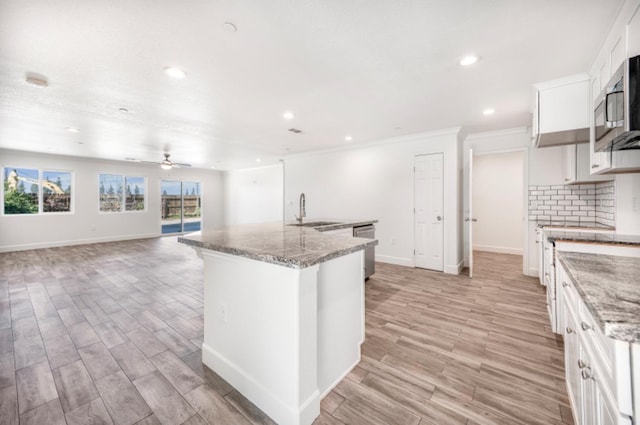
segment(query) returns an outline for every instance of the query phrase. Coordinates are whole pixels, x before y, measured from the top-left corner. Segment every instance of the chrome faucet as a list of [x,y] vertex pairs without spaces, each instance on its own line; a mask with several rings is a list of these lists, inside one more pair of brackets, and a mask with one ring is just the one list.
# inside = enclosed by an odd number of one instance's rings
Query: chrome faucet
[[301,193],[299,200],[299,212],[300,216],[296,216],[296,220],[300,223],[302,224],[303,220],[303,219],[306,215],[305,203],[306,203],[305,197],[305,193]]

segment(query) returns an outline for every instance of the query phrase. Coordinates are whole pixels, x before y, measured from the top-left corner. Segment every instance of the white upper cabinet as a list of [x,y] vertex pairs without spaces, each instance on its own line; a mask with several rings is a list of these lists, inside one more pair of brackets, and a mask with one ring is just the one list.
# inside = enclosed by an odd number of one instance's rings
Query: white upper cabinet
[[590,174],[599,174],[629,172],[636,172],[640,167],[640,150],[595,152],[595,137],[593,127],[593,119],[594,101],[626,58],[640,55],[640,0],[626,0],[609,34],[591,67],[591,98],[589,112],[590,128]]
[[580,74],[552,81],[536,84],[534,88],[533,135],[533,142],[536,147],[542,147],[571,144],[589,141],[588,129],[590,122],[590,90],[589,83],[590,79],[587,74]]
[[575,145],[569,145],[563,146],[563,162],[564,184],[568,184],[585,183],[603,181],[613,180],[613,177],[608,175],[591,175],[590,145],[588,142]]

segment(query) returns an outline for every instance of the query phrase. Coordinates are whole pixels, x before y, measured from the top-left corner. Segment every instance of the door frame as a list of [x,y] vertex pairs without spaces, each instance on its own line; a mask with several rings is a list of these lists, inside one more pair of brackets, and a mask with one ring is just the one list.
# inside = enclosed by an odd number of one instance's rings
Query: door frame
[[[411,264],[412,268],[416,268],[415,254],[416,240],[415,235],[416,227],[415,222],[416,201],[415,193],[416,195],[415,174],[415,161],[416,157],[421,156],[440,154],[442,155],[442,186],[443,188],[442,193],[443,215],[446,204],[445,199],[445,189],[446,185],[445,182],[447,178],[445,170],[446,157],[446,153],[442,151],[435,151],[437,152],[413,153],[413,172],[412,176],[413,204],[412,227],[412,231],[413,253],[411,259]],[[443,237],[442,248],[443,268],[442,272],[443,274],[446,267],[445,262],[445,255],[447,247],[448,247],[445,229],[447,217],[445,216],[443,220]],[[429,270],[428,268],[423,270]]]
[[[523,264],[522,269],[524,275],[529,275],[529,265],[530,261],[529,254],[529,225],[528,202],[529,172],[529,147],[517,147],[519,148],[498,149],[482,150],[481,152],[473,151],[474,156],[481,156],[506,153],[515,152],[523,152],[523,186],[522,191],[523,219],[522,229],[523,235]],[[471,174],[472,169],[470,171],[468,162],[466,165],[467,173]],[[471,192],[467,195],[471,198],[473,194]],[[471,245],[468,249],[474,249]],[[471,146],[468,150],[473,149]],[[470,188],[472,191],[473,187]]]
[[162,232],[162,217],[160,217],[160,236],[170,236],[183,235],[186,233],[184,229],[185,222],[184,221],[184,199],[183,186],[185,182],[190,183],[195,183],[199,184],[200,208],[201,208],[200,217],[200,230],[203,226],[203,216],[202,212],[204,209],[203,186],[201,181],[197,181],[185,179],[160,178],[160,205],[162,205],[162,192],[163,194],[162,183],[165,182],[176,182],[180,183],[181,208],[180,226],[181,230],[179,232],[165,233]]

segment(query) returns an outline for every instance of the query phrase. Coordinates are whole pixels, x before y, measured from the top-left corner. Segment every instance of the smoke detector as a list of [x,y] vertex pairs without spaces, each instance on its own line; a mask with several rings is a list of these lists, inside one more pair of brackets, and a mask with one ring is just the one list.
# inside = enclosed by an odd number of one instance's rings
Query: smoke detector
[[29,84],[38,87],[48,87],[48,82],[47,77],[41,74],[31,72],[27,72],[25,81]]

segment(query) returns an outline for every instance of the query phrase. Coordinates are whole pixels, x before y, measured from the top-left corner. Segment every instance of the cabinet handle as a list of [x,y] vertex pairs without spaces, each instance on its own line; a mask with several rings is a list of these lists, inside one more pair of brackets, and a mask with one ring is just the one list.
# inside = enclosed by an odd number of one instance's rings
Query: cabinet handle
[[581,325],[582,330],[586,331],[593,328],[591,327],[593,326],[588,325],[586,322],[582,322]]
[[601,165],[599,164],[592,164],[591,167],[592,169],[597,168]]
[[582,369],[581,374],[583,380],[593,379],[593,375],[590,368],[588,367],[584,368],[586,369]]
[[572,179],[568,178],[565,178],[564,181],[569,181]]
[[569,334],[574,333],[573,329],[569,328],[571,327],[566,327],[566,333]]
[[578,365],[580,369],[585,369],[583,368],[589,367],[587,363],[580,359],[579,361],[578,359]]
[[562,283],[562,287],[568,287],[569,285],[567,282],[563,281]]

